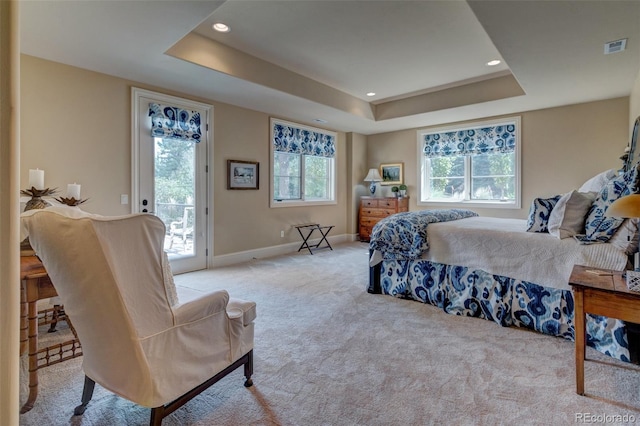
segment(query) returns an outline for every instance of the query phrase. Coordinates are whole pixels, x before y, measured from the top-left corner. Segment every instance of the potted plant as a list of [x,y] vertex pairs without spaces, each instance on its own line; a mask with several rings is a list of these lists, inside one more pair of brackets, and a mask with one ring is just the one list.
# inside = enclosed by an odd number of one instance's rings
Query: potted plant
[[407,186],[403,184],[398,187],[398,188],[400,195],[400,197],[405,197],[406,195]]
[[397,186],[393,186],[391,189],[392,192],[394,197],[398,197],[399,193],[398,195],[399,187]]

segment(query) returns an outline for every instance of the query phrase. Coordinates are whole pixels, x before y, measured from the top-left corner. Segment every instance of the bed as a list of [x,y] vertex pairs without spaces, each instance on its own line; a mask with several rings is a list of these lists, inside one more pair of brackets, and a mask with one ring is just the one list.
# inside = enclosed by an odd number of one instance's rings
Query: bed
[[[512,219],[481,217],[471,211],[458,209],[421,211],[395,214],[381,221],[374,227],[370,242],[370,275],[368,291],[414,300],[434,305],[451,314],[483,318],[504,326],[522,327],[554,336],[574,340],[574,301],[568,282],[573,266],[577,264],[606,269],[622,270],[628,267],[630,255],[638,250],[638,219],[609,218],[605,214],[607,206],[621,196],[639,192],[639,163],[622,172],[607,171],[595,176],[577,190],[551,197],[533,200],[528,219]],[[626,325],[620,320],[589,315],[587,319],[587,344],[612,357],[629,362],[630,356]],[[558,228],[558,215],[563,216]]]

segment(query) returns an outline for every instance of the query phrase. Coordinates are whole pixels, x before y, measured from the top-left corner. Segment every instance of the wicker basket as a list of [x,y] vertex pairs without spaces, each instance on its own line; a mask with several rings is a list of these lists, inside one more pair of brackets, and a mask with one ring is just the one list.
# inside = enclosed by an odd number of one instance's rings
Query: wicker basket
[[639,292],[640,292],[640,272],[638,271],[632,271],[628,270],[630,271],[626,271],[626,278],[627,286],[630,291]]

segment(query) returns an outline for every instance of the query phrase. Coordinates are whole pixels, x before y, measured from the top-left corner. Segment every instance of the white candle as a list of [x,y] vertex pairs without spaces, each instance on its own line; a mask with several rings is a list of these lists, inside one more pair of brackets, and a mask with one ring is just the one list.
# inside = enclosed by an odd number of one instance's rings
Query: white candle
[[81,185],[79,184],[74,183],[72,184],[68,184],[67,187],[67,198],[75,198],[76,200],[80,200],[80,195]]
[[44,171],[37,169],[29,169],[29,188],[33,188],[41,190],[45,189],[44,184]]

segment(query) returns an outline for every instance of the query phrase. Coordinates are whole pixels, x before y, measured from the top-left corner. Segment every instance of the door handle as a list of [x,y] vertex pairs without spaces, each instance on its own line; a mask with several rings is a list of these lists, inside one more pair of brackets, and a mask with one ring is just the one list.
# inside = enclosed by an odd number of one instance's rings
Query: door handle
[[[143,198],[142,203],[143,206],[147,206],[148,204],[148,200]],[[144,213],[149,213],[154,214],[154,212],[149,212],[147,208],[143,208],[142,211]]]

